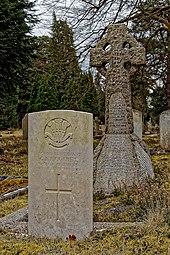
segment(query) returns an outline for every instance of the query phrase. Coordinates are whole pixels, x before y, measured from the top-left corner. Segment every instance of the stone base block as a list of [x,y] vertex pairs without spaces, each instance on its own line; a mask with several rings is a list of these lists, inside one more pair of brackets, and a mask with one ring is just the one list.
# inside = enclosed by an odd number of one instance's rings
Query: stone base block
[[95,151],[94,158],[94,193],[99,192],[108,193],[106,194],[112,193],[115,188],[125,186],[131,186],[143,182],[146,178],[154,176],[152,163],[147,151],[144,146],[143,142],[134,134],[106,134],[102,139]]

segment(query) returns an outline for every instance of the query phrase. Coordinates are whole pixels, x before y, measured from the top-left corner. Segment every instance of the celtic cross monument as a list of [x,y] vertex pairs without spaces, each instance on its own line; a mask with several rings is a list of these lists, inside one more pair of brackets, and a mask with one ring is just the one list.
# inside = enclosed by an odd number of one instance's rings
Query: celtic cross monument
[[136,70],[137,66],[145,64],[145,50],[128,32],[127,27],[123,24],[115,24],[108,27],[106,33],[98,43],[96,47],[91,49],[90,65],[97,68],[98,71],[105,77],[106,81],[105,101],[106,101],[105,117],[106,133],[95,150],[94,159],[94,192],[102,191],[105,193],[111,193],[115,187],[126,185],[129,186],[143,182],[148,176],[153,178],[153,169],[149,154],[145,144],[133,133],[133,116],[131,98],[130,76],[132,76]]

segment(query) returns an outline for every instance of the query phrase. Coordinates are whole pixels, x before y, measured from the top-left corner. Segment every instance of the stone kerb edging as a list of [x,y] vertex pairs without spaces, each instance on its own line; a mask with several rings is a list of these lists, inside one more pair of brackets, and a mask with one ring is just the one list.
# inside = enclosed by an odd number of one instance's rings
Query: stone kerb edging
[[[1,218],[0,221],[0,228],[3,229],[10,229],[12,232],[21,234],[22,235],[28,235],[28,207],[25,207],[21,209],[8,215]],[[116,227],[128,227],[126,226],[132,227],[145,225],[145,222],[94,222],[93,225],[93,231],[100,232],[113,229]]]
[[1,201],[5,201],[9,199],[13,198],[19,195],[22,195],[28,192],[28,186],[21,188],[18,189],[2,195],[1,194],[0,199]]

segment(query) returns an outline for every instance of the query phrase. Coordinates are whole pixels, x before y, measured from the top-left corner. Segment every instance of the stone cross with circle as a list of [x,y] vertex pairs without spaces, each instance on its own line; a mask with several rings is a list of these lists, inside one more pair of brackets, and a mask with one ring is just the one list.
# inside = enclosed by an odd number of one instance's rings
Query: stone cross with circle
[[137,68],[135,67],[145,64],[145,50],[136,40],[133,36],[128,33],[127,27],[123,24],[116,24],[108,26],[106,33],[98,43],[96,47],[91,49],[90,56],[90,64],[92,67],[96,67],[99,72],[106,78],[106,89],[105,93],[106,107],[105,120],[106,118],[106,129],[108,130],[107,126],[109,122],[110,106],[110,100],[113,94],[117,92],[121,94],[125,101],[127,110],[128,119],[130,130],[133,129],[132,118],[131,92],[130,81],[130,76],[133,75]]

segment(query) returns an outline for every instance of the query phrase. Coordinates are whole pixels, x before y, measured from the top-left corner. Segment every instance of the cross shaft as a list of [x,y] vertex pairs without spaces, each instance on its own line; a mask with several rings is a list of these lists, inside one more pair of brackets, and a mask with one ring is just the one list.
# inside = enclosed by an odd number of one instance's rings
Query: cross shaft
[[[107,31],[104,37],[98,42],[96,47],[91,50],[90,61],[90,65],[97,68],[97,69],[106,79],[105,100],[106,104],[105,113],[105,117],[106,133],[112,134],[115,133],[133,133],[132,107],[131,98],[130,76],[132,76],[136,70],[136,66],[141,65],[145,63],[145,49],[138,43],[134,37],[129,34],[125,25],[123,24],[115,24],[109,26]],[[115,112],[120,108],[124,113],[118,113],[116,118]],[[119,104],[113,105],[115,101],[117,102],[121,102],[122,105],[121,109],[119,106]],[[119,115],[121,116],[122,120],[119,121]]]

